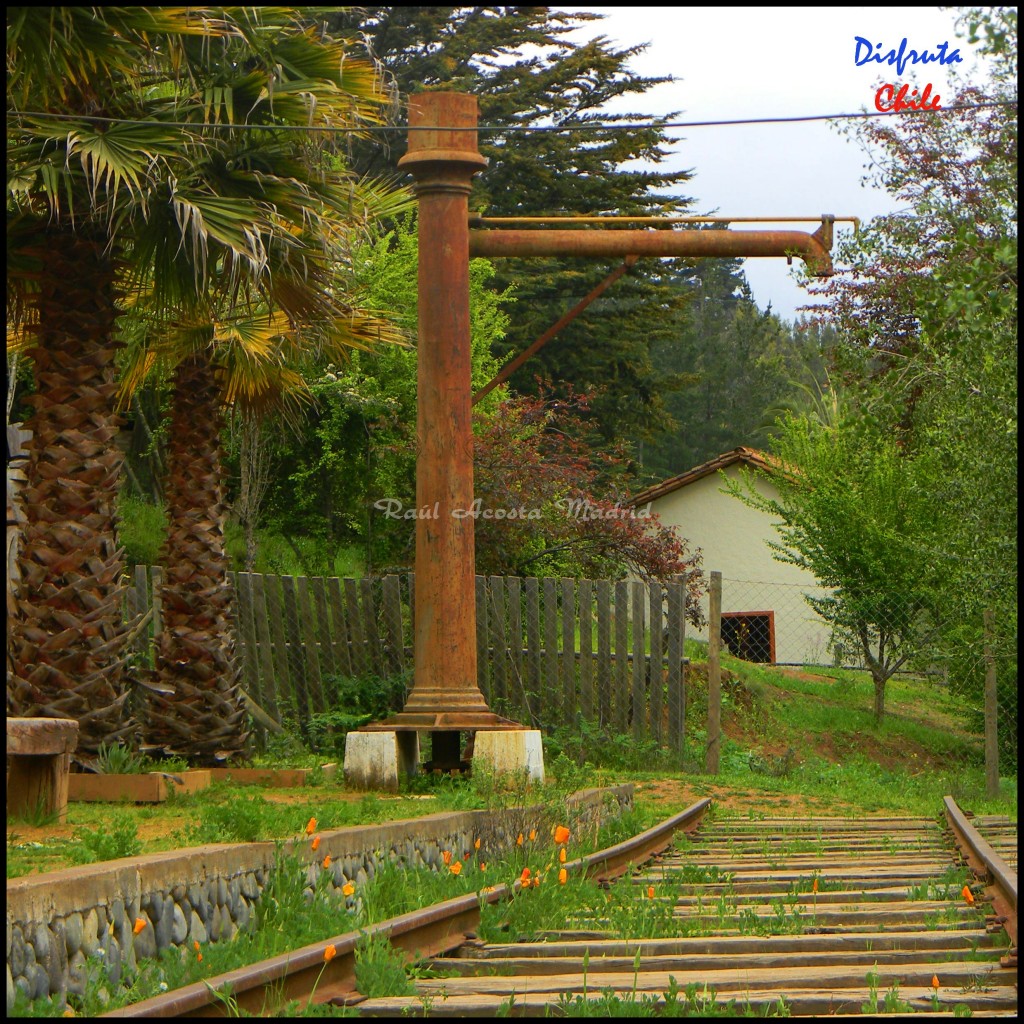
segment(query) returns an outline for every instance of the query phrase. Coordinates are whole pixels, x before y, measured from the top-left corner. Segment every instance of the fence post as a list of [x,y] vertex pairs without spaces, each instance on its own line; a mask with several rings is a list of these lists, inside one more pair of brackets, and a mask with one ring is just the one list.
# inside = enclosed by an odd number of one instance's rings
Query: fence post
[[706,771],[710,774],[717,774],[719,770],[721,729],[721,682],[720,665],[722,586],[722,573],[713,570],[710,574],[710,597],[708,647],[708,717],[706,763]]
[[993,613],[991,609],[985,609],[983,613],[984,632],[985,690],[984,720],[985,724],[985,746],[986,792],[988,796],[995,797],[999,794],[998,737],[997,726],[998,708],[997,677],[995,660],[992,649],[993,621]]

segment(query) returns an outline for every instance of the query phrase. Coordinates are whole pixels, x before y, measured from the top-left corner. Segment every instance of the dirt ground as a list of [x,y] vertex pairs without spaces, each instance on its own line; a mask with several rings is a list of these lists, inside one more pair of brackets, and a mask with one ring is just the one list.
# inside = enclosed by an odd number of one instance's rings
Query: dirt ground
[[833,794],[820,798],[796,795],[738,791],[735,787],[715,786],[700,779],[696,784],[692,778],[666,778],[635,783],[636,800],[657,808],[664,807],[667,815],[673,810],[686,808],[704,797],[711,797],[719,809],[740,814],[751,812],[776,814],[786,817],[856,814],[862,816],[866,813],[863,809],[845,805]]

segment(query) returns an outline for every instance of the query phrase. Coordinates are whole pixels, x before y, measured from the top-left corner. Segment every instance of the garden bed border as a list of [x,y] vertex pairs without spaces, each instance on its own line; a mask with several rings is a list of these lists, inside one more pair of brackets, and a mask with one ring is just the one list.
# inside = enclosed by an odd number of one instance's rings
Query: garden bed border
[[[206,845],[20,877],[7,882],[7,1007],[10,1014],[18,988],[31,999],[83,991],[87,959],[101,956],[110,982],[118,982],[125,968],[133,969],[140,958],[151,957],[169,947],[226,940],[255,923],[254,911],[279,852],[295,855],[307,868],[307,890],[311,893],[318,875],[326,873],[336,890],[352,881],[358,891],[386,861],[439,870],[444,850],[469,852],[482,834],[490,857],[512,848],[530,810],[519,808],[500,811],[443,812],[413,819],[324,831],[315,855],[307,838],[272,842]],[[614,817],[633,806],[633,784],[581,791],[568,800],[576,829]],[[326,855],[331,857],[329,869],[321,866]]]

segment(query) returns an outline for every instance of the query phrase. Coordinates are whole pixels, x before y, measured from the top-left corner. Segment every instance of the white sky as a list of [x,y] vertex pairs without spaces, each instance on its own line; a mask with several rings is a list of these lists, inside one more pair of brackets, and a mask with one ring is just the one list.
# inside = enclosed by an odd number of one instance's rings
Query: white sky
[[[954,34],[955,10],[921,7],[752,8],[748,7],[560,7],[565,11],[589,11],[607,16],[579,31],[578,40],[603,35],[621,46],[650,43],[646,52],[629,63],[632,70],[646,76],[674,75],[677,80],[607,107],[612,111],[651,115],[682,112],[677,120],[695,121],[873,111],[875,90],[883,82],[909,83],[920,90],[930,81],[944,105],[953,99],[949,64],[909,65],[901,79],[888,64],[855,65],[855,37],[862,36],[890,51],[907,38],[907,48],[932,51],[947,40],[949,53],[958,48],[965,62],[951,66],[962,81],[970,81],[974,50]],[[861,185],[867,154],[824,121],[789,125],[711,127],[675,130],[671,134],[679,140],[664,167],[693,169],[696,173],[684,190],[696,200],[693,212],[756,216],[818,216],[823,213],[866,218],[897,208],[885,192]],[[783,259],[748,259],[744,267],[758,304],[790,320],[807,298]],[[802,231],[802,225],[778,225]]]

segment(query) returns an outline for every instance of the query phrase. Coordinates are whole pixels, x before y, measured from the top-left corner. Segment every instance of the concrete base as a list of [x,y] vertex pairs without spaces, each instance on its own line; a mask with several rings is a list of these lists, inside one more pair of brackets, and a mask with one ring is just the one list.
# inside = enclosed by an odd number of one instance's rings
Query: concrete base
[[516,730],[486,731],[480,730],[475,733],[473,760],[474,765],[481,764],[498,773],[521,773],[526,769],[529,781],[544,784],[544,768],[541,735],[540,730]]
[[344,778],[348,788],[358,790],[380,790],[397,793],[399,785],[400,746],[396,732],[349,732],[346,737],[344,761]]

